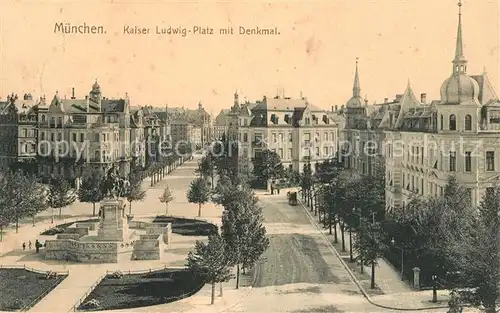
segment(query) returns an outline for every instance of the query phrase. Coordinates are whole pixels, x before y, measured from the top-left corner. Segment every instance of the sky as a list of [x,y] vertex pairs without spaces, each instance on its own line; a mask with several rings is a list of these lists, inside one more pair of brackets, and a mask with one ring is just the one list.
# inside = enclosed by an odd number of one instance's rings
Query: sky
[[[457,29],[458,13],[457,0],[376,0],[256,1],[134,1],[48,0],[28,1],[0,0],[0,97],[4,100],[9,93],[23,94],[29,92],[36,97],[43,95],[51,99],[56,92],[69,98],[73,87],[77,98],[84,98],[97,78],[105,98],[124,97],[127,92],[132,105],[144,105],[195,108],[200,101],[207,111],[215,114],[232,105],[234,91],[238,90],[240,98],[252,101],[277,94],[293,97],[306,96],[311,103],[326,109],[334,105],[343,105],[351,97],[356,58],[358,57],[361,92],[371,103],[403,93],[409,79],[415,94],[427,93],[427,99],[439,99],[439,89],[443,81],[451,75]],[[469,62],[468,74],[479,74],[486,67],[490,80],[500,93],[499,60],[499,3],[492,0],[465,0],[463,7],[463,25],[464,53]],[[54,24],[59,23],[103,25],[106,34],[68,34],[54,33]],[[155,35],[155,27],[214,28],[214,35]],[[280,35],[238,35],[239,26],[270,28],[278,27]],[[123,34],[126,25],[150,28],[150,35]],[[236,35],[219,35],[219,28],[234,27]]]

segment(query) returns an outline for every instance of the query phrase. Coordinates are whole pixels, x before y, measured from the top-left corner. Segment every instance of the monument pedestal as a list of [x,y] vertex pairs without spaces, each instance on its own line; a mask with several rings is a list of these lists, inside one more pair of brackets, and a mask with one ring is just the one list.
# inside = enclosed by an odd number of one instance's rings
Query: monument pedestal
[[126,217],[124,217],[123,211],[124,209],[123,200],[111,199],[105,199],[100,203],[101,215],[100,222],[98,232],[97,241],[118,241],[122,242],[126,240],[128,235],[128,221]]

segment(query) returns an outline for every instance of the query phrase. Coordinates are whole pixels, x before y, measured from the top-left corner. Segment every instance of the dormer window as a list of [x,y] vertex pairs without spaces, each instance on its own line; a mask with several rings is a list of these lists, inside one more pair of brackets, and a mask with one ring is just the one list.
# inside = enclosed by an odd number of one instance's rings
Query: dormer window
[[284,121],[288,124],[292,123],[291,122],[290,116],[287,114],[285,114],[284,119]]
[[271,117],[271,119],[270,119],[273,124],[278,124],[278,116],[277,118],[276,114],[272,114]]
[[311,121],[309,117],[307,117],[304,119],[305,125],[310,125]]
[[329,119],[327,115],[323,115],[323,119],[322,117],[324,124],[329,124]]

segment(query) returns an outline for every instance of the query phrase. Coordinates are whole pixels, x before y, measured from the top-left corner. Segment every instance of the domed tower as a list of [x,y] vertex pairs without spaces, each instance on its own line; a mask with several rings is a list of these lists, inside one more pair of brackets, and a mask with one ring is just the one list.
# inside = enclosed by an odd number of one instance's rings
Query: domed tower
[[467,64],[468,62],[464,55],[463,50],[462,25],[462,2],[460,0],[458,4],[459,8],[459,17],[456,44],[455,59],[452,61],[453,65],[452,75],[447,79],[443,83],[440,90],[441,96],[441,104],[460,104],[464,103],[471,104],[479,104],[478,96],[479,94],[479,86],[476,80],[467,75]]
[[359,79],[358,64],[358,58],[356,58],[356,64],[354,81],[353,88],[353,93],[351,98],[347,101],[346,106],[346,118],[347,126],[351,128],[355,128],[359,120],[364,118],[366,110],[365,102],[361,96],[361,92]]
[[92,85],[92,89],[89,94],[89,98],[94,102],[98,104],[99,104],[99,108],[102,97],[102,95],[101,91],[100,86],[96,80],[94,84]]

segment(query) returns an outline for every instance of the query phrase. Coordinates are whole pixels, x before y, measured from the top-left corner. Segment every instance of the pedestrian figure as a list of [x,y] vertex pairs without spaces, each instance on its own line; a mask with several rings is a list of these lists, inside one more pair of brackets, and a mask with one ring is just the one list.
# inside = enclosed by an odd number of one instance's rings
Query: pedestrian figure
[[280,192],[280,187],[277,187],[277,193],[279,196]]
[[274,193],[274,187],[275,186],[271,185],[271,195],[275,194]]
[[30,240],[28,244],[29,250],[33,249],[32,248],[32,243]]
[[37,240],[39,239],[36,239],[35,244],[36,253],[39,253],[39,250],[41,245],[39,241]]
[[24,250],[26,249],[26,244],[27,243],[23,242],[22,247],[23,251]]

